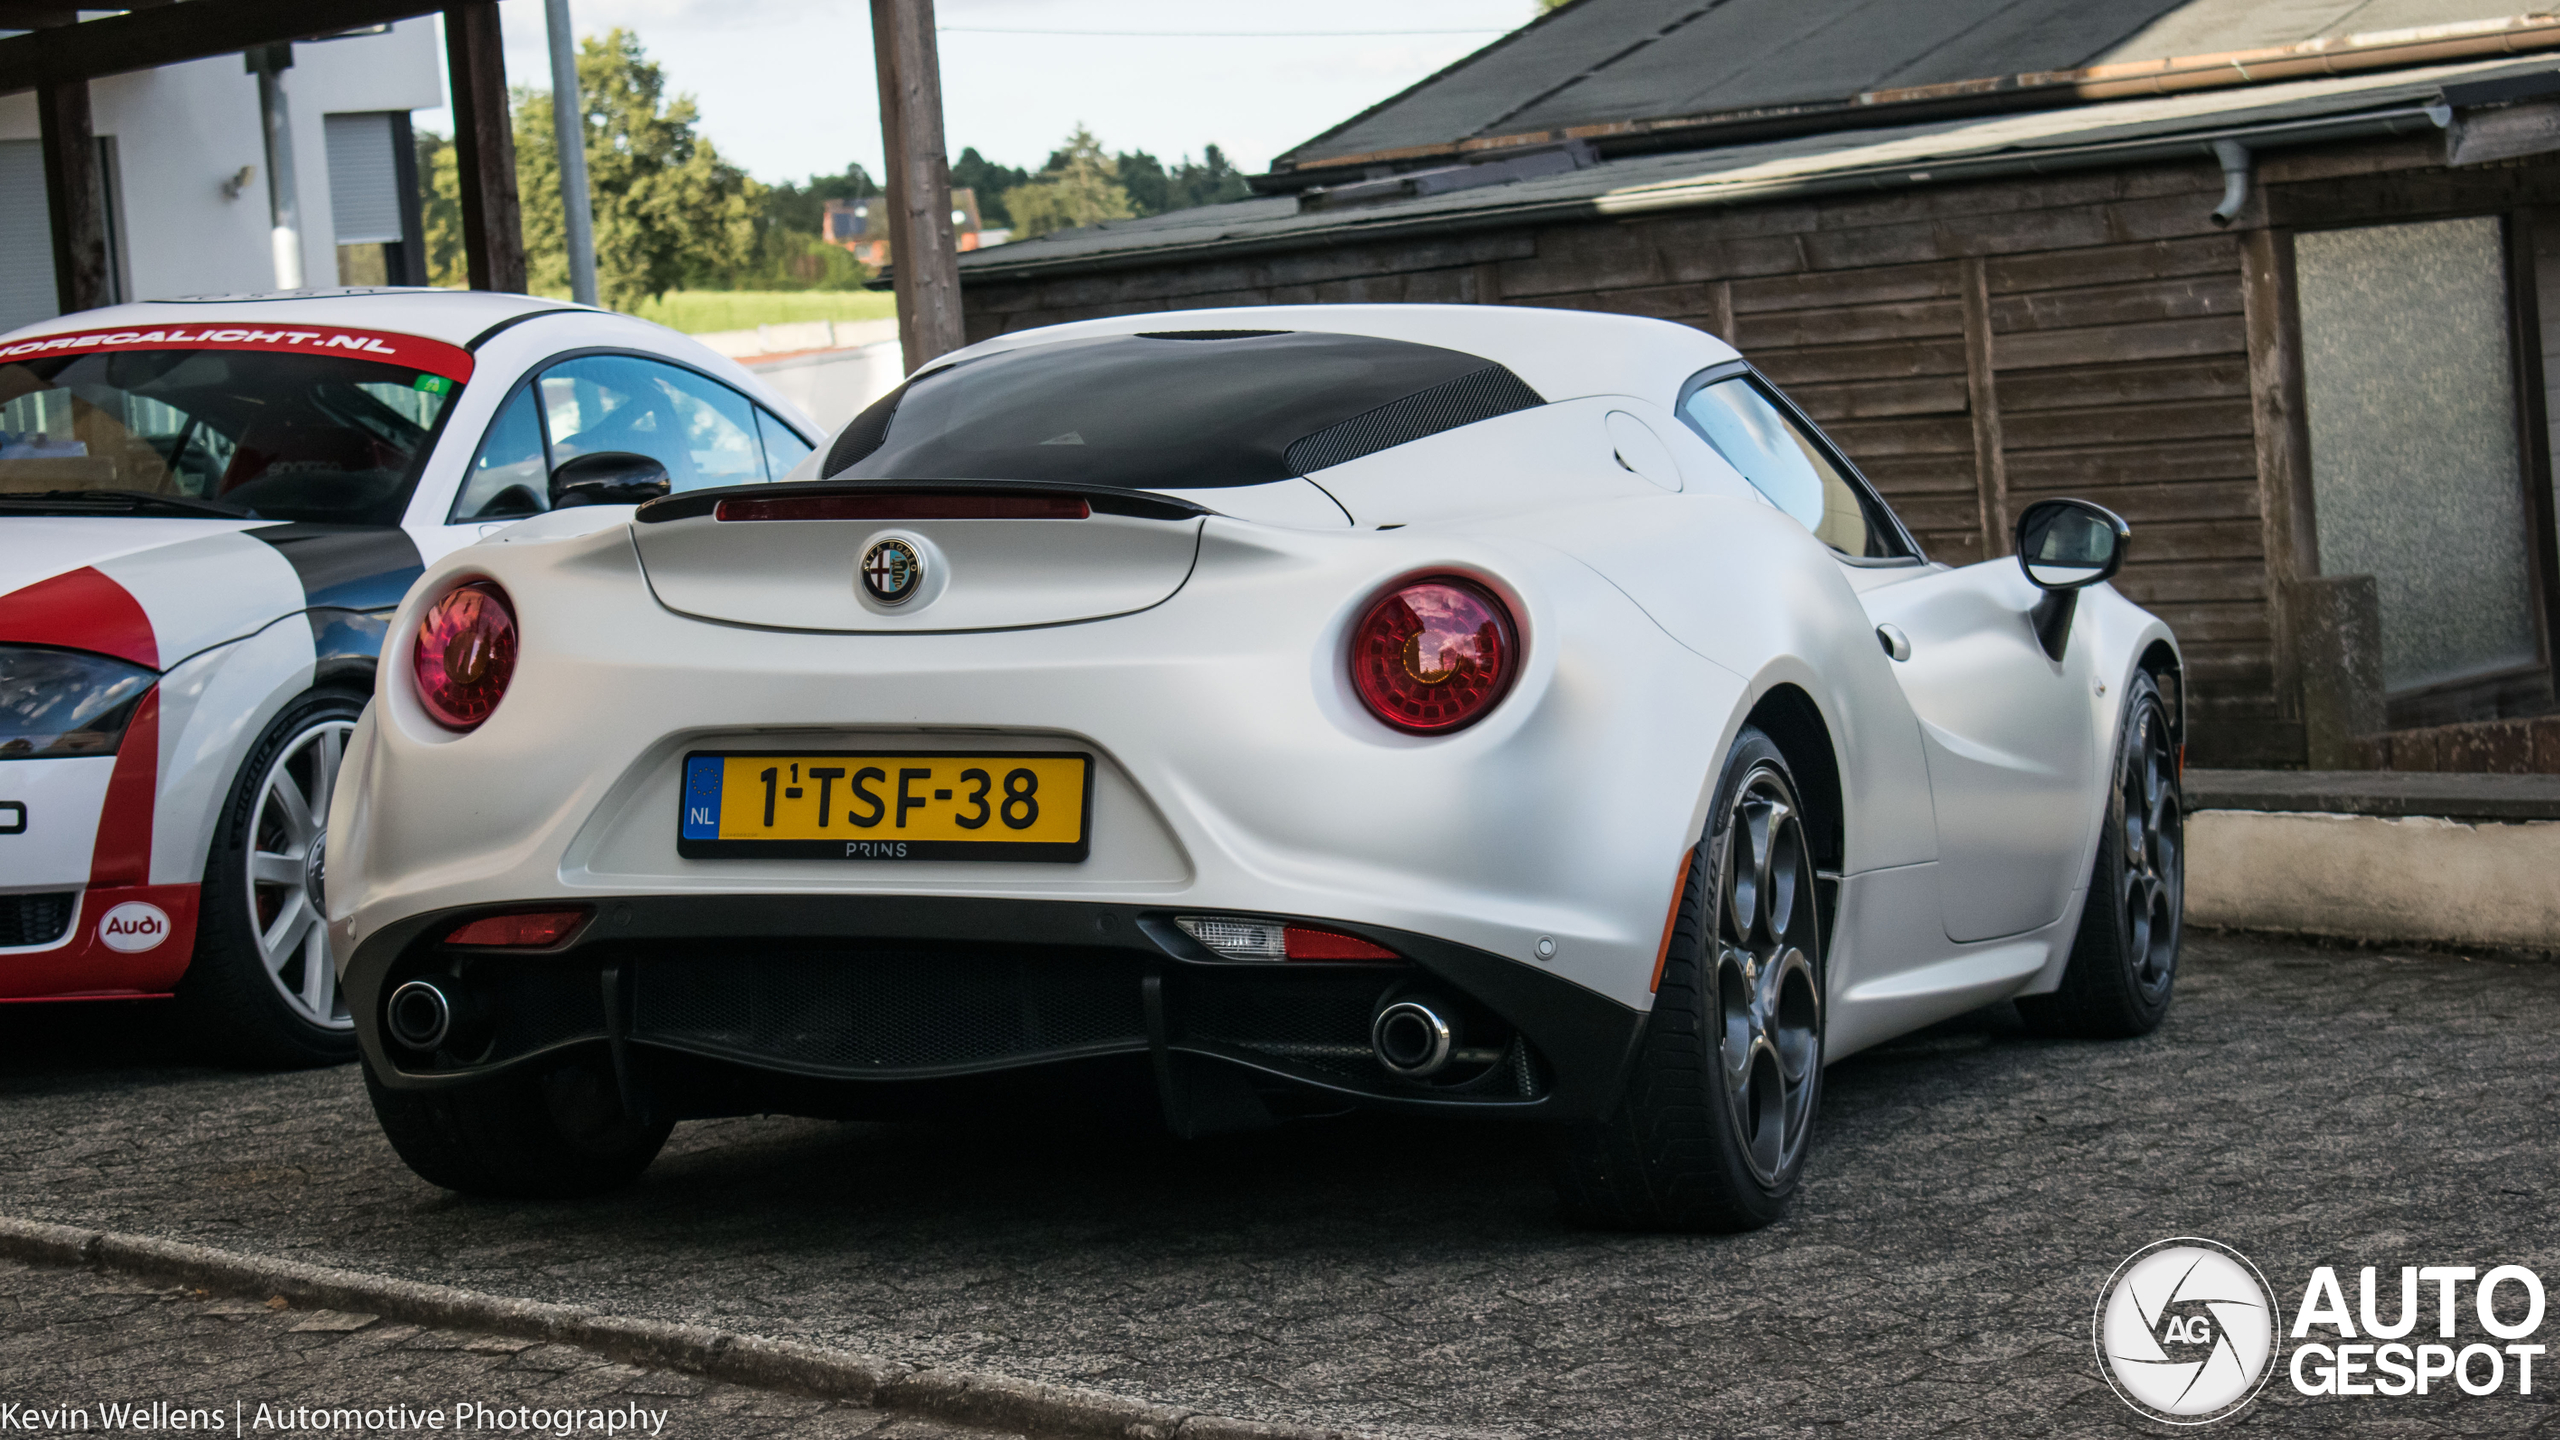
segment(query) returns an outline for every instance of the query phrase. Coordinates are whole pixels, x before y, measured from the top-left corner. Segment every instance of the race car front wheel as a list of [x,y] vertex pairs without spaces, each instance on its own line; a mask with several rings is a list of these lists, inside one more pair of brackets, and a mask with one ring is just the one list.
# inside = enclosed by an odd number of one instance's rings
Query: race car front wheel
[[337,985],[323,911],[327,815],[344,751],[363,703],[353,695],[315,690],[290,703],[253,744],[219,815],[203,881],[197,946],[177,992],[192,1033],[203,1049],[228,1062],[265,1067],[287,1067],[342,1063],[355,1055],[354,1028]]
[[1823,938],[1803,808],[1784,755],[1763,732],[1746,727],[1728,758],[1703,843],[1694,854],[1636,1063],[1615,1112],[1602,1121],[1561,1127],[1554,1156],[1558,1192],[1569,1213],[1586,1222],[1633,1229],[1737,1231],[1762,1227],[1780,1218],[1799,1181],[1820,1096],[1824,1031]]
[[2083,914],[2059,988],[2047,995],[2021,997],[2015,1002],[2022,1019],[2040,1033],[2073,1038],[2130,1038],[2149,1033],[2163,1021],[2171,1001],[2182,936],[2183,884],[2183,812],[2178,767],[2165,704],[2152,677],[2139,673],[2128,689],[2111,775],[2112,784]]
[[637,1119],[625,1111],[607,1067],[572,1058],[537,1071],[519,1072],[452,1089],[424,1092],[393,1090],[380,1083],[369,1060],[364,1068],[368,1091],[388,1140],[414,1172],[432,1184],[476,1196],[556,1199],[596,1194],[627,1184],[651,1163],[671,1132],[670,1122]]

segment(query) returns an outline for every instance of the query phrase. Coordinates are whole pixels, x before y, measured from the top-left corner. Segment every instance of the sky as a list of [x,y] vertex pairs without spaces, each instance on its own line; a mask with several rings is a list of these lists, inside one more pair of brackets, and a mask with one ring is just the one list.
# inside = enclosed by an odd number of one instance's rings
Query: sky
[[[971,145],[992,161],[1036,169],[1077,123],[1088,125],[1110,151],[1145,149],[1168,162],[1215,142],[1248,171],[1529,21],[1535,0],[1296,0],[1285,6],[1169,0],[937,0],[946,136],[952,156]],[[855,159],[877,176],[882,152],[867,5],[858,0],[571,0],[573,26],[582,37],[620,25],[635,32],[676,89],[696,96],[701,127],[727,158],[766,182],[837,172]],[[500,5],[510,83],[549,89],[542,0],[506,0]],[[417,123],[450,133],[449,113],[427,110]],[[1147,32],[1144,36],[993,33],[1001,31]]]

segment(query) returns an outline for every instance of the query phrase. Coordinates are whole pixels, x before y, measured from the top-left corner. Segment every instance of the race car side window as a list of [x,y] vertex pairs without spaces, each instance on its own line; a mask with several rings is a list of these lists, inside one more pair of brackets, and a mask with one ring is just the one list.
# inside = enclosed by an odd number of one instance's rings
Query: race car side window
[[1905,559],[1914,557],[1901,527],[1834,454],[1752,375],[1743,373],[1695,386],[1678,407],[1681,418],[1777,508],[1799,521],[1838,553],[1857,559]]
[[763,443],[767,479],[780,482],[814,448],[768,412],[758,406],[756,416]]
[[514,396],[490,431],[469,470],[451,518],[457,522],[514,518],[540,513],[547,509],[548,465],[538,395],[529,385]]
[[777,480],[813,448],[777,418],[724,385],[689,370],[633,356],[605,354],[575,357],[552,365],[510,399],[487,434],[452,511],[450,523],[514,519],[548,510],[550,470],[578,455],[613,450],[644,453],[667,467],[673,491]]
[[550,368],[539,380],[555,466],[581,454],[624,450],[646,455],[666,466],[673,492],[765,481],[766,469],[751,402],[740,394],[688,370],[630,356],[601,355],[576,358]]

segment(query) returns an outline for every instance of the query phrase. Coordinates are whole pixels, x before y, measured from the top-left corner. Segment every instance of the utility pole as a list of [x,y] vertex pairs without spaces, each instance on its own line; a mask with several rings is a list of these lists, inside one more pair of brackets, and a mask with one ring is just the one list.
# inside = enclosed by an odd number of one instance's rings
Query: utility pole
[[581,304],[596,305],[598,300],[589,180],[584,153],[583,107],[576,66],[576,50],[567,0],[546,0],[546,17],[553,92],[555,139],[559,162],[572,297]]
[[443,13],[466,259],[471,289],[523,292],[528,288],[510,120],[508,112],[498,0],[450,0]]
[[886,153],[886,220],[904,361],[910,373],[964,343],[932,0],[870,0]]

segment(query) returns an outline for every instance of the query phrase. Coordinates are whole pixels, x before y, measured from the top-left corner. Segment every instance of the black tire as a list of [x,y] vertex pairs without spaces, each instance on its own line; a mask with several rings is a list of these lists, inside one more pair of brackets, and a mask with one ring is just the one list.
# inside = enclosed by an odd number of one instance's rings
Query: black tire
[[611,1075],[598,1065],[575,1060],[453,1089],[420,1092],[388,1089],[380,1082],[369,1059],[363,1069],[371,1102],[392,1147],[415,1173],[433,1185],[481,1197],[564,1199],[603,1193],[629,1184],[653,1161],[669,1135],[671,1123],[637,1121],[622,1107]]
[[1726,761],[1707,829],[1690,868],[1659,987],[1625,1091],[1607,1119],[1559,1127],[1554,1155],[1556,1188],[1568,1214],[1581,1222],[1623,1229],[1733,1232],[1759,1228],[1781,1218],[1799,1182],[1821,1096],[1825,961],[1813,862],[1793,777],[1779,748],[1761,731],[1746,726]]
[[[345,1063],[357,1053],[354,1032],[335,983],[318,900],[299,880],[280,883],[251,873],[263,850],[268,866],[305,859],[307,850],[324,846],[326,809],[345,738],[363,709],[363,698],[342,692],[312,691],[291,702],[262,732],[227,790],[206,860],[195,950],[176,990],[182,1027],[193,1045],[215,1061],[259,1068],[292,1068]],[[279,779],[295,788],[310,819],[297,819],[276,796]],[[271,947],[282,958],[280,968],[267,963]]]
[[2019,998],[2016,1008],[2032,1030],[2055,1037],[2098,1039],[2139,1037],[2157,1028],[2170,1007],[2182,934],[2183,880],[2183,817],[2176,760],[2165,705],[2151,676],[2140,674],[2128,688],[2111,770],[2111,789],[2085,906],[2060,986],[2050,994]]

